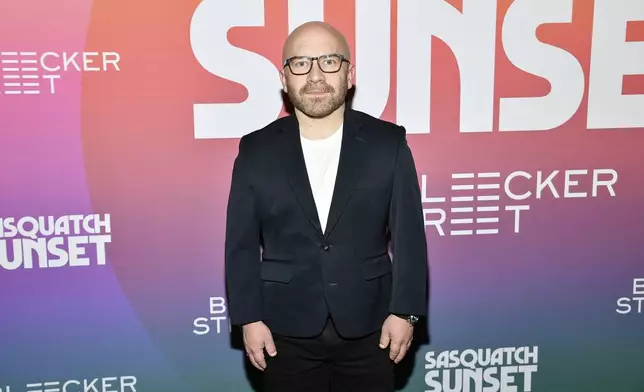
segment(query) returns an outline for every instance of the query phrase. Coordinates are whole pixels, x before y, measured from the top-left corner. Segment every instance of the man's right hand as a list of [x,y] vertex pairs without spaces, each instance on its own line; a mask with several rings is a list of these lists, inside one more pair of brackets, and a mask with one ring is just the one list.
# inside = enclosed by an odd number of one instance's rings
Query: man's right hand
[[262,322],[259,321],[247,324],[242,327],[243,331],[243,339],[246,352],[253,366],[262,371],[266,369],[266,363],[264,355],[264,348],[272,358],[276,355],[277,351],[269,328]]

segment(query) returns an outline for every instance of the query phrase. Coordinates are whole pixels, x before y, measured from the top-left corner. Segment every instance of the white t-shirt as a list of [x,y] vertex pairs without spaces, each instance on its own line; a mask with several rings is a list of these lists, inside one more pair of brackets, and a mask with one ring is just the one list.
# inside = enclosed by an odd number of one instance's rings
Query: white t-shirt
[[323,232],[325,232],[331,202],[334,190],[340,156],[343,129],[342,125],[334,134],[327,138],[312,140],[301,136],[301,142],[310,184],[320,220],[321,227]]

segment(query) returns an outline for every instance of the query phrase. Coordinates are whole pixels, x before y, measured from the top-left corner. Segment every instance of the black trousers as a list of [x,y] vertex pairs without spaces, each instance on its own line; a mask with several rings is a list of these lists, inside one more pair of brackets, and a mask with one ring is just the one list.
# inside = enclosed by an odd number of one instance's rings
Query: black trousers
[[321,335],[310,339],[286,337],[272,334],[278,354],[274,357],[267,356],[267,367],[263,373],[265,392],[394,392],[394,363],[389,358],[389,348],[382,349],[378,346],[380,337],[379,331],[363,338],[355,339],[343,339],[337,332],[330,318]]

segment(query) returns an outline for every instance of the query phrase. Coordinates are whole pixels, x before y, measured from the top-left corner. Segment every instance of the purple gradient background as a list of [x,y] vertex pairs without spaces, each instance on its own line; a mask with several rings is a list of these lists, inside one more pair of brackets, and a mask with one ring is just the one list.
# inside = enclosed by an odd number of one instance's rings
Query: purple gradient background
[[[231,349],[228,334],[192,335],[192,319],[208,314],[208,297],[223,295],[223,234],[225,205],[236,141],[192,141],[191,103],[208,88],[199,85],[200,76],[185,80],[187,72],[197,67],[182,41],[180,66],[160,61],[176,52],[167,48],[158,58],[133,59],[143,38],[132,36],[130,45],[99,47],[102,40],[119,44],[99,32],[113,28],[103,4],[70,0],[33,3],[14,0],[0,5],[0,50],[56,51],[117,50],[122,54],[122,74],[65,74],[58,84],[56,95],[0,97],[0,184],[0,217],[103,213],[112,213],[113,243],[108,245],[108,265],[92,268],[0,271],[0,387],[44,380],[135,374],[145,390],[248,390],[240,352]],[[448,107],[436,117],[440,130],[431,135],[409,135],[419,172],[429,175],[428,196],[448,196],[451,172],[536,170],[612,168],[619,172],[615,199],[601,192],[599,198],[529,200],[530,210],[521,214],[521,232],[513,235],[511,215],[503,215],[499,236],[440,237],[430,228],[428,233],[432,283],[431,328],[434,343],[417,354],[415,372],[406,390],[422,390],[424,352],[430,350],[539,344],[541,363],[534,391],[565,392],[610,386],[616,392],[643,389],[642,362],[644,315],[616,315],[616,299],[629,294],[633,277],[644,277],[644,209],[640,208],[644,195],[644,130],[585,131],[583,103],[578,115],[554,132],[457,135],[456,110]],[[155,76],[130,85],[131,92],[121,89],[123,83],[151,73]],[[170,87],[157,85],[156,72],[167,76]],[[127,11],[144,16],[143,5],[131,5]],[[139,26],[117,31],[122,34],[145,31]],[[167,35],[176,38],[176,25],[169,25]],[[149,70],[154,63],[168,64],[166,69]],[[167,6],[168,19],[178,4]],[[150,23],[166,19],[150,14]],[[216,94],[234,93],[223,86]],[[589,189],[588,181],[581,180],[581,190]],[[159,31],[149,26],[149,36]],[[644,93],[644,85],[633,88]],[[139,112],[127,109],[138,105]],[[556,183],[562,192],[560,176]]]
[[[151,342],[147,333],[138,320],[113,273],[108,256],[107,266],[93,268],[0,271],[0,307],[2,314],[0,325],[0,389],[8,382],[32,382],[80,377],[108,376],[112,374],[129,375],[134,368],[141,372],[161,372],[169,378],[175,374],[162,353]],[[86,182],[80,124],[81,74],[71,71],[63,74],[55,95],[43,94],[39,96],[0,96],[0,182],[4,190],[0,195],[0,217],[81,214],[93,213]],[[11,1],[0,4],[0,51],[68,52],[83,51],[91,2],[65,0],[52,3]]]

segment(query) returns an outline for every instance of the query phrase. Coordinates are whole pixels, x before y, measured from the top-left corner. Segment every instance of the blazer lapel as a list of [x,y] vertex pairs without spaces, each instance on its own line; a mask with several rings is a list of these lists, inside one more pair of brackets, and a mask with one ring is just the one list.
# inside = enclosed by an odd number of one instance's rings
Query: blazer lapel
[[304,213],[312,226],[320,237],[327,238],[335,227],[343,213],[351,197],[353,190],[366,159],[364,146],[366,141],[360,131],[361,125],[355,114],[351,109],[347,108],[345,112],[340,158],[326,229],[323,233],[309,180],[300,139],[299,125],[296,118],[293,114],[286,119],[282,128],[282,135],[276,146],[282,157],[282,165],[292,189]]
[[343,130],[343,136],[338,171],[324,237],[328,238],[341,217],[353,193],[354,189],[364,164],[367,160],[365,147],[366,143],[364,136],[361,132],[361,124],[357,118],[356,113],[347,107],[345,114]]
[[282,156],[281,160],[284,172],[297,199],[304,213],[319,236],[323,235],[319,218],[308,176],[300,139],[299,125],[295,116],[292,115],[285,119],[285,123],[282,129],[282,136],[276,145],[277,151]]

